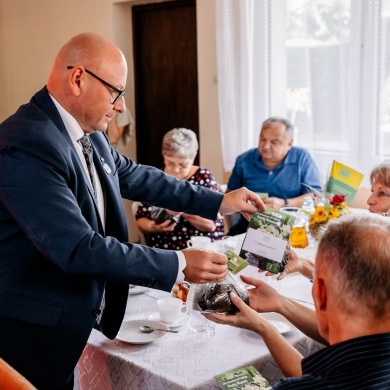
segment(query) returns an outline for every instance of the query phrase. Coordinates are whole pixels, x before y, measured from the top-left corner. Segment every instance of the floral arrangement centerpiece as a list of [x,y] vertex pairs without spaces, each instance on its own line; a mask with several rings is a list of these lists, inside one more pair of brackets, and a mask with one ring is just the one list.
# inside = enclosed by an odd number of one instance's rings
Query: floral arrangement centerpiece
[[334,195],[329,199],[327,199],[322,203],[316,206],[314,213],[310,215],[309,222],[309,230],[312,237],[318,240],[321,229],[329,220],[335,219],[351,212],[345,202],[346,198],[345,195]]

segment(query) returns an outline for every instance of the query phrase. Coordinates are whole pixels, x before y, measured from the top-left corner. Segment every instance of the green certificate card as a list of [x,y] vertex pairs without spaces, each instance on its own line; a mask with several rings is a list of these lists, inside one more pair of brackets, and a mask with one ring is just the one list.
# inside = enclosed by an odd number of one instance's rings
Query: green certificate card
[[286,254],[286,250],[289,243],[290,234],[296,217],[284,212],[267,207],[265,211],[260,211],[253,214],[250,222],[247,231],[240,253],[240,257],[246,260],[250,264],[263,270],[278,273],[282,271],[287,263],[288,257]]
[[[229,371],[215,376],[215,378],[220,385],[221,385],[223,390],[234,390],[255,389],[260,390],[269,388],[269,384],[265,378],[252,366],[249,366]],[[254,386],[250,386],[251,383]]]

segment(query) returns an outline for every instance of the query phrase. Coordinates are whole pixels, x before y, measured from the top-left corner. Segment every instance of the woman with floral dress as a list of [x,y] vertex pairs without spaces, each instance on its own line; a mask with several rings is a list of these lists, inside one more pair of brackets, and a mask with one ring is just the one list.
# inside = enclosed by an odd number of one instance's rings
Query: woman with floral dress
[[[137,226],[139,230],[146,234],[148,245],[156,248],[180,250],[187,247],[187,243],[191,236],[203,236],[210,237],[212,241],[223,238],[224,233],[224,221],[222,215],[218,214],[217,219],[213,221],[194,215],[183,213],[179,213],[169,210],[157,210],[149,204],[142,204],[138,209],[136,215]],[[175,128],[166,133],[163,139],[162,148],[162,153],[164,160],[164,172],[172,175],[181,180],[188,180],[191,184],[204,186],[212,190],[222,192],[219,184],[208,169],[193,164],[198,151],[198,143],[196,135],[192,130],[181,128]]]

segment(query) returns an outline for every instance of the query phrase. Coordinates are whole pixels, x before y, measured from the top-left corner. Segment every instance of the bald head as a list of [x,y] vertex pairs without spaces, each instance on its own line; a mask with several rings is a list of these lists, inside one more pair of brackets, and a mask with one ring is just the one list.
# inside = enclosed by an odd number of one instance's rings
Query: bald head
[[82,65],[86,68],[91,68],[97,71],[103,71],[107,66],[107,61],[110,62],[125,61],[123,54],[114,44],[98,34],[94,33],[81,33],[71,38],[60,50],[55,60],[54,69],[59,70],[69,65]]
[[[79,123],[85,132],[92,132],[96,130],[105,130],[108,123],[117,112],[123,112],[125,108],[124,98],[119,99],[117,103],[113,104],[115,97],[114,89],[121,90],[125,89],[127,73],[127,65],[124,55],[117,46],[100,35],[95,33],[81,33],[71,38],[60,50],[56,56],[47,86],[50,93]],[[91,76],[91,72],[99,77]],[[99,81],[98,77],[106,82]],[[110,88],[109,84],[115,88]]]

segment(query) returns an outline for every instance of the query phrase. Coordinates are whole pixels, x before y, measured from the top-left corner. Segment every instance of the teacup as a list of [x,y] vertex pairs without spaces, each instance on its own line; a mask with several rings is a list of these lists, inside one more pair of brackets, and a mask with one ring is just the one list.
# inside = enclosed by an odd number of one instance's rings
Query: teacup
[[190,240],[188,240],[187,245],[189,247],[199,248],[208,249],[208,248],[211,243],[211,238],[203,236],[191,236]]
[[162,298],[157,301],[157,305],[158,311],[161,321],[168,324],[177,322],[179,318],[181,313],[187,313],[188,309],[183,301],[177,298],[171,297]]

